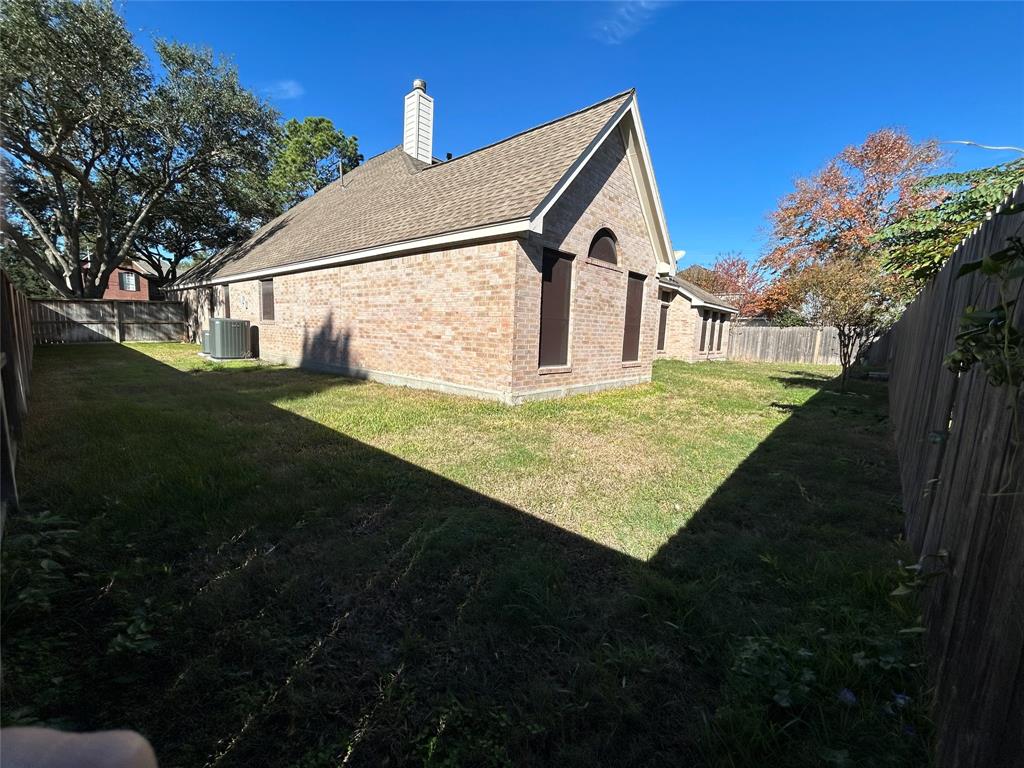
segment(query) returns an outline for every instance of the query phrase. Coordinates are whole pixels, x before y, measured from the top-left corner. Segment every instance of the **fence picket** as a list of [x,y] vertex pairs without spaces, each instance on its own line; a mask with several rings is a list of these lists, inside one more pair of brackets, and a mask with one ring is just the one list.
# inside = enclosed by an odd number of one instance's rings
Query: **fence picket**
[[37,344],[87,343],[92,342],[185,341],[187,328],[185,306],[180,302],[126,301],[106,300],[61,300],[39,299],[30,302],[32,336]]
[[[923,597],[929,669],[935,693],[933,717],[938,733],[936,763],[939,768],[1023,765],[1024,761],[1024,453],[1024,447],[1014,442],[1024,431],[1021,405],[1007,389],[993,387],[978,367],[958,376],[944,368],[944,356],[954,348],[959,319],[966,305],[991,306],[997,302],[996,288],[979,272],[957,279],[959,267],[1004,247],[1008,236],[1024,234],[1024,212],[991,217],[958,247],[940,274],[925,288],[896,325],[879,342],[875,360],[888,361],[891,423],[900,467],[907,537],[933,578]],[[1024,280],[1017,281],[1013,323],[1024,324]],[[1015,205],[1024,203],[1023,184],[1009,197]]]

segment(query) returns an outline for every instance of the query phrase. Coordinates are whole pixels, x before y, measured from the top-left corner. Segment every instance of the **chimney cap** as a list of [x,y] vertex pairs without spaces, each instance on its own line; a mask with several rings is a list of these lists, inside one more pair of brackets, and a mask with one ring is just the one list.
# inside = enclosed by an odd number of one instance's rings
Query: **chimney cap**
[[419,89],[426,92],[427,88],[427,84],[425,80],[420,78],[416,78],[413,82],[412,86],[414,90]]

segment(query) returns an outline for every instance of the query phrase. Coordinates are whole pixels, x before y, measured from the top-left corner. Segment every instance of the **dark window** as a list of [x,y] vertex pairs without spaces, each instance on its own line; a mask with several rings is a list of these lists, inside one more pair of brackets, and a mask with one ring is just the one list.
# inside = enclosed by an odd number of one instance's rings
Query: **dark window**
[[261,319],[265,321],[273,321],[275,318],[274,293],[274,283],[272,278],[260,281],[261,289]]
[[716,351],[721,351],[724,326],[726,315],[719,313],[718,330],[718,334],[716,347]]
[[701,311],[702,318],[701,333],[700,340],[699,351],[703,352],[706,348],[706,341],[709,313],[705,310]]
[[230,298],[229,285],[223,285],[224,318],[230,318]]
[[559,366],[566,365],[568,361],[568,347],[572,268],[572,259],[547,249],[543,254],[542,275],[539,352],[539,366]]
[[660,308],[659,325],[658,329],[657,346],[657,351],[664,351],[665,347],[665,341],[667,321],[668,312],[669,308],[667,304],[662,304]]
[[119,285],[121,290],[135,292],[139,290],[138,283],[138,277],[135,273],[123,271],[119,273]]
[[629,273],[628,279],[622,353],[622,362],[631,362],[639,359],[639,348],[645,275]]
[[615,236],[609,229],[603,228],[598,231],[592,241],[589,252],[589,258],[613,264],[617,264],[617,242]]

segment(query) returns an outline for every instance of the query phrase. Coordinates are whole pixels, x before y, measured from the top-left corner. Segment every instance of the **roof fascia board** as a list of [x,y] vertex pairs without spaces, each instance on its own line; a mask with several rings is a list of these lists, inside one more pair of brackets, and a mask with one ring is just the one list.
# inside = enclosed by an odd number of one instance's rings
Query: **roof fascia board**
[[731,314],[738,314],[738,310],[725,305],[717,304],[697,300],[692,302],[691,301],[691,306],[702,307],[706,307]]
[[692,307],[709,307],[718,310],[734,314],[738,314],[738,309],[726,305],[709,302],[700,299],[682,287],[671,283],[661,282],[662,286],[673,290],[682,295],[690,302]]
[[619,126],[621,135],[630,167],[632,177],[650,241],[654,246],[658,261],[657,270],[659,275],[670,273],[670,260],[665,256],[664,241],[660,233],[656,216],[653,210],[652,196],[648,194],[649,186],[645,183],[643,166],[637,149],[639,141],[633,120],[623,120]]
[[169,286],[165,290],[175,291],[211,285],[233,283],[325,268],[356,261],[364,261],[392,257],[414,252],[490,238],[530,232],[530,219],[518,219],[512,221],[465,230],[337,254],[275,267],[271,267],[205,280],[191,281]]
[[631,107],[636,94],[632,94],[623,103],[587,147],[573,163],[556,184],[541,201],[530,216],[531,221],[536,223],[534,231],[543,233],[543,219],[546,213],[551,209],[593,156],[604,141],[608,137]]
[[674,266],[674,253],[660,196],[659,188],[656,181],[650,152],[639,111],[638,103],[634,93],[632,108],[632,113],[635,129],[638,135],[638,142],[639,154],[645,173],[645,181],[651,195],[658,228],[662,238],[665,263],[671,267]]

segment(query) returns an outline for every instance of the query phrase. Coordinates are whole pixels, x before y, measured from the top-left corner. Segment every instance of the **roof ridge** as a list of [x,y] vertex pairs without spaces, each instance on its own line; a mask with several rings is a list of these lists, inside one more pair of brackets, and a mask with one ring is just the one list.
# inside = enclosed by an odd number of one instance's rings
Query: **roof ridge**
[[424,172],[434,168],[446,167],[457,161],[524,135],[563,121],[599,107],[627,95],[635,94],[636,88],[630,88],[626,90],[605,98],[598,102],[516,133],[499,140],[470,151],[452,159],[430,164],[419,171]]

